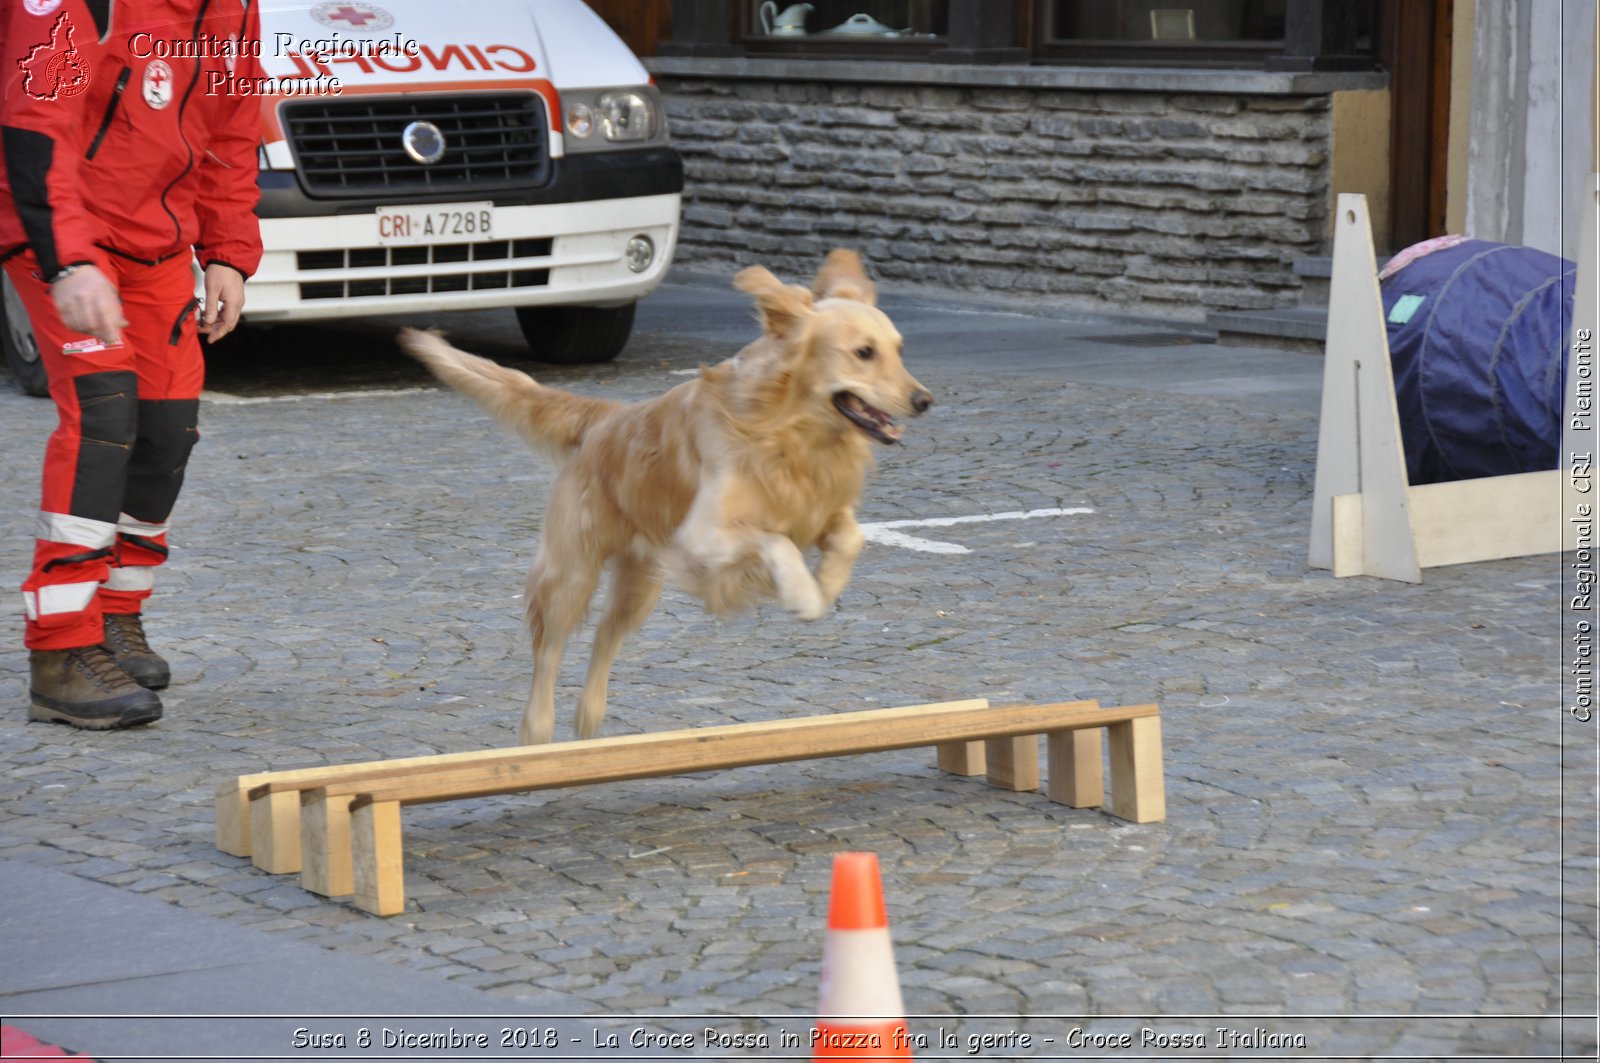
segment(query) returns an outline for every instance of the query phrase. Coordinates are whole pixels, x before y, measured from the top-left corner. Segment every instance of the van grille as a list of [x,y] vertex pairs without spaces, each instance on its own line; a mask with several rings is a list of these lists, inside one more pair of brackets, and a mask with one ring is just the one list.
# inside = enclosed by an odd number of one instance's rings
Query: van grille
[[[451,265],[451,271],[419,273],[415,275],[300,282],[300,299],[307,300],[412,295],[547,286],[549,274],[548,268],[511,267],[511,261],[550,256],[553,242],[549,238],[471,243],[301,251],[297,255],[297,269],[303,274],[324,270],[435,265]],[[465,263],[484,266],[463,271],[458,268]]]
[[[285,132],[295,155],[300,179],[308,195],[363,196],[378,193],[473,193],[542,185],[549,179],[548,136],[544,100],[534,92],[371,98],[325,99],[285,104],[283,111]],[[433,164],[416,163],[402,146],[402,132],[411,122],[430,121],[444,134],[445,154]]]

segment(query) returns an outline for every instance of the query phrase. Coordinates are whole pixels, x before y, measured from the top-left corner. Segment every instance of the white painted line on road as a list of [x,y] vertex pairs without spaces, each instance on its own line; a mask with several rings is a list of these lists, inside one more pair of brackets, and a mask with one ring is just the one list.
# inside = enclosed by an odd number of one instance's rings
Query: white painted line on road
[[904,534],[896,529],[911,527],[948,527],[961,524],[1017,520],[1095,513],[1095,509],[1088,507],[1052,508],[974,515],[901,520],[860,524],[860,528],[867,541],[885,545],[897,546],[922,552],[945,554],[964,554],[972,552],[969,548],[956,544],[937,541]]
[[306,393],[269,396],[240,396],[206,390],[201,393],[200,400],[220,405],[251,405],[299,402],[314,400],[336,400],[341,399],[402,396],[434,392],[441,389],[426,387],[356,390]]

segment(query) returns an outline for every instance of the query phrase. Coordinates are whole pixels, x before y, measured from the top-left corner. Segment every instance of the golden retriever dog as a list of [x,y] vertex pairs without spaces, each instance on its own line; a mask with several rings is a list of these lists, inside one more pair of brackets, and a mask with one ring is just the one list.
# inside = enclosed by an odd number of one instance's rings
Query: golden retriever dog
[[[585,397],[541,385],[526,374],[456,349],[435,333],[406,329],[399,343],[444,382],[472,397],[497,420],[561,463],[549,497],[539,552],[527,579],[526,602],[535,668],[519,740],[526,745],[550,742],[554,728],[554,691],[564,644],[583,620],[607,565],[613,574],[610,598],[596,632],[576,722],[579,737],[593,737],[604,718],[609,672],[624,638],[644,624],[668,578],[721,615],[773,596],[794,616],[811,621],[823,616],[845,587],[864,541],[853,514],[877,443],[892,444],[902,435],[895,418],[922,414],[935,400],[901,363],[902,336],[875,303],[875,290],[855,252],[836,250],[828,256],[810,288],[784,284],[762,266],[744,269],[734,285],[754,297],[764,334],[734,356],[653,399],[633,404]],[[805,551],[821,552],[815,575],[807,568]]]

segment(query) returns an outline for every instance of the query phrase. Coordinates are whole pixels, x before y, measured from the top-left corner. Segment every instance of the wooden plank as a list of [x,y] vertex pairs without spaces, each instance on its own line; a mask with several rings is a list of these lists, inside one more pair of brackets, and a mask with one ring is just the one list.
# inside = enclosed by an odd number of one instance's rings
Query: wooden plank
[[1049,732],[1159,715],[1155,704],[1102,710],[1094,700],[1063,703],[970,709],[934,706],[881,710],[570,742],[523,749],[515,760],[394,777],[331,783],[323,788],[327,796],[356,796],[356,803],[396,801],[409,804],[672,775],[746,766]]
[[1000,788],[1018,792],[1039,790],[1040,782],[1038,734],[1030,734],[1003,738],[987,739],[984,744],[988,767],[986,773],[989,784]]
[[353,811],[351,817],[351,838],[354,899],[357,906],[370,913],[382,916],[398,914],[404,910],[404,880],[401,841],[400,805],[394,801],[365,805]]
[[1597,456],[1595,425],[1595,351],[1600,322],[1600,227],[1600,174],[1589,175],[1577,214],[1582,221],[1570,330],[1568,334],[1566,392],[1564,397],[1563,434],[1558,468],[1569,474],[1567,493],[1562,512],[1569,525],[1579,503],[1592,502],[1593,468],[1586,468],[1584,478],[1570,477],[1579,455],[1593,462]]
[[1112,799],[1110,811],[1118,817],[1138,823],[1158,821],[1165,818],[1165,796],[1160,721],[1159,716],[1151,715],[1111,725],[1107,730],[1110,750]]
[[[518,761],[530,753],[555,748],[551,745],[509,747],[307,768],[242,777],[253,780],[248,791],[252,800],[269,793],[288,791],[309,791],[331,784],[367,778],[395,778],[412,774],[426,775],[439,770]],[[916,713],[953,711],[989,707],[987,699],[966,699],[880,710],[866,710],[872,712]],[[579,743],[562,743],[559,748],[567,749]],[[831,716],[806,719],[832,719],[838,717]]]
[[1100,807],[1104,802],[1104,778],[1102,728],[1084,728],[1047,734],[1047,795],[1052,801],[1077,808]]
[[1568,535],[1575,535],[1575,526],[1561,520],[1564,473],[1554,470],[1414,486],[1410,490],[1410,504],[1419,566],[1423,568],[1557,552],[1564,548],[1563,524]]
[[937,767],[945,772],[966,777],[980,776],[986,774],[985,747],[982,741],[947,743],[937,746]]
[[301,804],[300,835],[302,888],[320,895],[332,897],[345,896],[355,892],[351,855],[352,851],[350,798],[332,798],[317,800],[303,800]]
[[[219,848],[239,856],[250,855],[250,835],[259,819],[247,806],[239,815],[240,826],[234,826],[229,818],[229,806],[220,795],[226,790],[237,789],[247,793],[250,805],[274,794],[311,791],[328,784],[375,778],[382,778],[518,760],[529,750],[547,747],[514,747],[326,766],[251,775],[225,781],[218,788],[217,824]],[[259,816],[260,823],[275,834],[262,843],[273,847],[272,866],[280,873],[302,872],[299,812],[292,823],[282,818],[287,805],[279,805],[277,815],[264,809]],[[966,700],[905,707],[904,712],[988,707],[987,699]],[[241,831],[242,839],[227,832],[231,830]],[[259,861],[256,866],[269,869]],[[232,848],[222,846],[225,840]]]

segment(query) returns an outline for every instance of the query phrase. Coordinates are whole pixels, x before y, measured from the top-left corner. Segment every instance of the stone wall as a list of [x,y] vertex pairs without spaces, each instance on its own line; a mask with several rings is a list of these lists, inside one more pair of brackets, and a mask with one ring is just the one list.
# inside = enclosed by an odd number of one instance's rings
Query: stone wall
[[722,273],[759,261],[788,279],[805,277],[831,246],[862,249],[876,277],[893,285],[1047,302],[1056,307],[1200,320],[1207,311],[1291,305],[1298,296],[1293,260],[1326,252],[1330,122],[1327,96],[1078,91],[1049,88],[872,84],[671,76],[657,73],[667,101],[671,133],[686,165],[684,224],[676,262],[693,272]]

